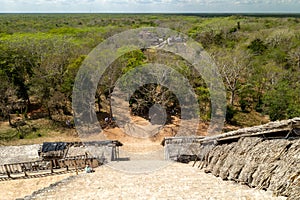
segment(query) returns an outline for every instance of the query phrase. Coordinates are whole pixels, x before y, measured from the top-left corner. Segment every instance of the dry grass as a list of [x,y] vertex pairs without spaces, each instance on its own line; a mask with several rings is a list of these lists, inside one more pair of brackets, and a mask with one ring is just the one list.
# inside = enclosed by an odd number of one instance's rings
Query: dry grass
[[31,132],[26,135],[24,139],[19,139],[18,134],[15,128],[10,127],[8,122],[0,122],[0,136],[2,136],[2,138],[10,138],[8,139],[4,139],[0,140],[0,145],[19,145],[36,144],[40,144],[44,142],[67,141],[79,141],[81,140],[77,137],[76,130],[74,129],[70,129],[57,126],[50,121],[51,120],[43,119],[40,119],[36,120],[31,120],[26,122],[31,125],[33,127],[37,128],[36,132]]
[[234,118],[234,119],[238,125],[238,126],[243,127],[248,127],[260,125],[268,123],[270,121],[268,117],[256,112],[252,111],[249,113],[238,112]]

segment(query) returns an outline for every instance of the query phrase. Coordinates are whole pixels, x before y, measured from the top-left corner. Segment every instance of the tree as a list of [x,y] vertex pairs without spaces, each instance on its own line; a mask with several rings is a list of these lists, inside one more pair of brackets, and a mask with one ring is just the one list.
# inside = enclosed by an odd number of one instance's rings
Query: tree
[[237,90],[244,79],[250,65],[250,57],[247,51],[244,50],[240,48],[238,48],[234,50],[231,49],[219,50],[214,56],[220,72],[224,80],[225,86],[229,92],[230,96],[229,101],[231,106],[233,106]]
[[14,102],[17,100],[16,89],[13,84],[9,81],[9,79],[6,74],[6,73],[1,70],[0,71],[0,78],[1,82],[0,87],[0,113],[4,118],[8,118],[10,123],[10,117],[9,115],[11,112],[12,111]]
[[141,116],[148,119],[148,118],[152,116],[148,116],[149,110],[154,104],[160,105],[166,109],[168,114],[169,114],[169,118],[172,112],[175,112],[173,113],[180,111],[178,107],[179,103],[175,95],[167,88],[159,84],[148,84],[139,88],[131,97],[129,101],[130,102],[131,112],[135,115]]
[[[60,115],[61,115],[64,110],[67,110],[67,104],[70,99],[72,84],[74,83],[75,73],[78,67],[78,64],[76,65],[76,62],[81,62],[81,60],[77,61],[75,59],[76,53],[76,46],[69,40],[63,38],[55,37],[44,39],[37,41],[35,48],[37,55],[38,62],[38,66],[33,68],[34,75],[31,80],[31,95],[35,95],[39,98],[40,102],[47,111],[48,113],[48,117],[52,120],[52,113],[55,112]],[[74,63],[75,62],[75,66],[69,66],[74,59]]]
[[275,86],[275,87],[268,91],[266,93],[264,97],[264,102],[266,107],[265,109],[267,114],[269,114],[270,118],[272,121],[295,117],[300,115],[300,94],[299,83],[295,83],[292,87],[288,80],[281,80]]
[[101,97],[104,95],[108,103],[110,119],[111,118],[113,117],[111,105],[111,95],[117,81],[122,75],[123,74],[125,74],[136,67],[141,65],[144,64],[145,57],[143,52],[140,50],[132,51],[128,51],[130,47],[126,47],[125,49],[119,49],[119,52],[118,52],[121,56],[112,63],[104,73],[98,85],[96,92],[96,97],[99,111],[100,113],[101,103],[100,105],[101,99]]
[[249,46],[247,48],[251,50],[253,54],[254,53],[256,55],[261,55],[267,48],[267,47],[261,39],[257,38],[258,39],[253,40]]
[[32,127],[28,124],[26,123],[24,118],[20,119],[20,117],[17,121],[13,122],[10,115],[13,110],[17,108],[18,108],[17,101],[18,103],[17,91],[15,87],[10,81],[8,77],[6,75],[1,69],[0,72],[0,78],[1,82],[0,89],[0,113],[4,118],[8,119],[9,124],[12,128],[16,128],[19,134],[20,139],[24,138],[26,133],[21,127],[26,125],[31,129],[28,131],[32,131]]
[[11,83],[15,86],[17,97],[24,100],[29,104],[30,103],[29,96],[28,91],[29,93],[29,81],[28,81],[33,74],[32,69],[34,66],[34,59],[31,54],[30,47],[26,46],[22,37],[18,38],[16,35],[17,38],[12,38],[12,40],[7,39],[3,41],[0,47],[0,68],[4,74],[5,73],[8,78],[10,83]]
[[271,60],[266,59],[266,57],[262,56],[256,56],[252,58],[251,69],[250,73],[249,71],[249,76],[247,80],[247,84],[252,86],[252,88],[248,88],[249,91],[252,99],[253,99],[252,106],[256,111],[261,112],[263,111],[263,98],[265,93],[273,88],[279,81],[281,79],[285,76],[285,70],[273,61]]

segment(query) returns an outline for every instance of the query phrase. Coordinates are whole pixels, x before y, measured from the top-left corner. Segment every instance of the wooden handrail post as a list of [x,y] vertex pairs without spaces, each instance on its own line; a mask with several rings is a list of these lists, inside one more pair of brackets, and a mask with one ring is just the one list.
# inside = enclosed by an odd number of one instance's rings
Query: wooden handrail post
[[53,160],[50,160],[50,165],[51,173],[54,173],[53,168]]
[[8,178],[12,178],[11,177],[10,173],[6,164],[4,164],[4,165]]
[[85,160],[84,164],[86,165],[87,164],[88,154],[89,153],[85,152]]
[[75,168],[76,174],[77,176],[78,174],[78,169],[76,159],[74,159]]
[[23,171],[25,176],[28,176],[26,171],[26,167],[24,163],[21,168],[22,168],[22,172]]
[[65,158],[63,161],[64,165],[65,166],[67,171],[69,171],[69,167],[66,163],[66,162]]

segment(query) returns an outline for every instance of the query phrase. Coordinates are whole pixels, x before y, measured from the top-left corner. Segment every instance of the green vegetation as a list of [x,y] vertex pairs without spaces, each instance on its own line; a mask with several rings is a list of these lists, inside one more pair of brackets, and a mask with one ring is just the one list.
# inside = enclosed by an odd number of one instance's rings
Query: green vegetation
[[[92,49],[105,39],[117,33],[134,28],[143,27],[167,27],[186,34],[200,43],[216,62],[228,93],[228,113],[226,117],[227,122],[241,126],[253,125],[259,122],[257,116],[269,115],[271,120],[285,119],[300,116],[300,19],[296,17],[266,17],[245,16],[209,17],[177,15],[134,15],[112,14],[1,14],[0,20],[0,118],[4,121],[9,120],[15,131],[1,132],[0,138],[13,138],[19,136],[23,138],[43,136],[45,134],[32,131],[22,137],[17,124],[10,120],[11,114],[21,114],[24,121],[36,118],[48,118],[65,126],[65,120],[71,117],[72,90],[76,74],[84,59]],[[95,97],[95,102],[98,112],[109,112],[109,98],[117,79],[132,69],[140,65],[154,60],[161,64],[169,65],[187,78],[198,96],[202,120],[207,121],[210,116],[210,106],[209,91],[200,75],[194,72],[189,63],[166,52],[155,52],[145,49],[122,55],[123,49],[119,49],[121,57],[114,62],[100,82]],[[174,94],[159,85],[149,84],[137,91],[130,100],[133,114],[144,115],[152,104],[165,102],[168,113],[180,109]]]

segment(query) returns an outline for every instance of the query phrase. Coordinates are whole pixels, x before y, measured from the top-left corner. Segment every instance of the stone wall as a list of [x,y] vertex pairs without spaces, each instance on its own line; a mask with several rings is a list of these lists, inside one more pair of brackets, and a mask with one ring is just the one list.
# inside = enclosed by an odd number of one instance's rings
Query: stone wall
[[40,146],[39,144],[34,144],[36,145],[32,145],[12,146],[0,146],[0,165],[8,164],[13,163],[25,162],[30,161],[34,161],[38,159],[39,158],[38,154],[38,150]]
[[262,137],[242,137],[236,142],[227,143],[214,146],[205,157],[199,166],[203,167],[207,173],[211,173],[225,180],[232,180],[249,185],[251,187],[273,191],[277,195],[287,196],[291,200],[300,199],[300,139],[289,140],[285,139],[266,139]]
[[203,152],[203,148],[202,141],[204,137],[195,137],[191,136],[193,137],[173,137],[165,138],[162,142],[163,147],[164,145],[164,154],[165,160],[169,160],[178,161],[179,157],[182,156],[191,156],[197,154],[199,153],[197,152]]
[[112,161],[117,159],[116,153],[116,149],[117,147],[109,145],[102,145],[100,146],[90,146],[84,147],[86,146],[76,147],[70,147],[67,156],[84,155],[87,153],[92,157],[103,158],[105,158],[106,161]]
[[[27,162],[31,161],[35,161],[40,159],[38,153],[39,148],[43,145],[41,144],[36,144],[34,145],[9,146],[0,146],[0,165],[15,163]],[[94,157],[105,158],[106,161],[110,161],[118,159],[118,147],[113,143],[109,141],[108,140],[105,144],[105,141],[100,141],[99,144],[95,141],[92,145],[84,146],[72,146],[70,147],[68,152],[67,157],[72,156],[81,155],[85,155],[87,152],[90,156]]]

